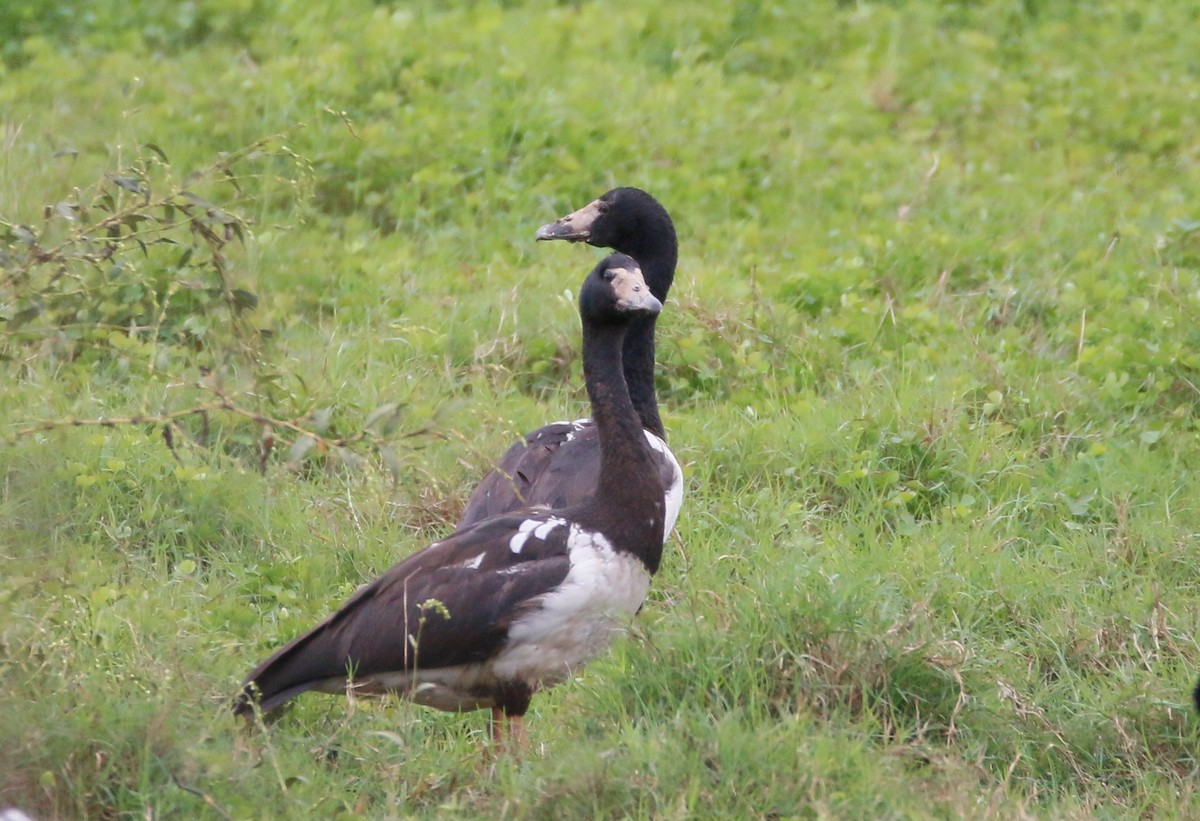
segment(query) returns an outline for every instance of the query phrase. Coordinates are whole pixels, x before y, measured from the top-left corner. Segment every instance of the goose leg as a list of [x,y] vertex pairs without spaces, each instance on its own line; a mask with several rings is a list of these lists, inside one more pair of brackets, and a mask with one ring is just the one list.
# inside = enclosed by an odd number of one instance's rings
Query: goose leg
[[523,754],[528,748],[529,740],[523,721],[523,715],[510,715],[505,713],[502,708],[494,707],[489,723],[491,746],[491,753],[496,754],[504,752],[519,755]]
[[508,717],[509,723],[508,741],[512,752],[518,755],[522,754],[528,749],[529,743],[529,739],[523,721],[523,715],[513,715]]
[[498,700],[499,704],[493,706],[490,724],[492,747],[495,752],[506,752],[520,756],[528,747],[528,737],[522,721],[534,692],[528,685],[513,683],[504,687]]
[[493,707],[491,711],[491,718],[489,724],[492,745],[498,747],[504,742],[505,728],[505,721],[506,717],[502,709],[498,707]]

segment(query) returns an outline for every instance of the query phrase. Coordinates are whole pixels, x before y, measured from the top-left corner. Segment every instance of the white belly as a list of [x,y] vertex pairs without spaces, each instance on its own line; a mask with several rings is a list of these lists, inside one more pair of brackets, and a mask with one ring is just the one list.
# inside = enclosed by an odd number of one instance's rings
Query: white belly
[[572,524],[569,545],[571,567],[565,579],[555,590],[542,598],[538,608],[519,618],[511,627],[505,647],[492,663],[492,669],[498,677],[525,681],[536,687],[560,682],[609,646],[644,602],[650,583],[650,576],[642,562],[631,555],[616,552],[602,535],[585,531]]

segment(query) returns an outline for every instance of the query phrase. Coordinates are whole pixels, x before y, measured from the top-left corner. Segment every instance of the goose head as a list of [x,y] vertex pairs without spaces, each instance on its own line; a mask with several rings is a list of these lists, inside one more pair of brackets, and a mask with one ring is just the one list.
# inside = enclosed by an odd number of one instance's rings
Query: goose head
[[649,289],[639,266],[631,257],[620,253],[613,253],[597,264],[585,280],[580,292],[580,310],[585,319],[600,323],[626,323],[636,317],[657,315],[662,310],[662,303]]
[[671,217],[659,201],[643,190],[631,187],[619,187],[611,190],[579,209],[539,228],[535,236],[538,241],[561,240],[572,242],[583,242],[596,247],[610,248],[633,257],[643,268],[648,283],[658,300],[665,300],[673,280],[677,258],[677,236]]

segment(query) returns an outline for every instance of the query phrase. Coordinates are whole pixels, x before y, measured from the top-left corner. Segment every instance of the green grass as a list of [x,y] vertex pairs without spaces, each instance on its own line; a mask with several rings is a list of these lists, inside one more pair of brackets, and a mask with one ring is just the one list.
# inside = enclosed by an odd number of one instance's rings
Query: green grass
[[[0,12],[0,807],[19,804],[38,818],[1194,817],[1199,735],[1188,694],[1200,670],[1200,590],[1195,581],[1200,455],[1200,15],[1186,3],[804,3],[264,3],[246,0],[92,3],[14,2]],[[447,716],[402,703],[303,697],[267,736],[240,738],[224,704],[253,663],[334,608],[360,583],[448,529],[475,481],[519,433],[584,410],[573,294],[599,250],[532,242],[534,228],[619,183],[644,187],[667,204],[681,233],[680,273],[660,325],[660,397],[671,442],[688,475],[684,516],[633,634],[572,681],[534,700],[529,756],[483,765],[484,716]],[[181,188],[208,201],[192,215],[217,232],[207,239],[178,219]],[[103,207],[129,215],[108,258]],[[168,448],[163,419],[226,397],[230,406],[179,417]]]

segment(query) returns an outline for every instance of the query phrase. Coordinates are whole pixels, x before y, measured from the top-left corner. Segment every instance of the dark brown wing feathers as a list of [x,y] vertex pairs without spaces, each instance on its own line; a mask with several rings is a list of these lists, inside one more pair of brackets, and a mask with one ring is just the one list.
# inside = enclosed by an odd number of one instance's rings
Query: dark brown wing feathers
[[[447,667],[486,660],[501,648],[511,620],[537,598],[561,583],[569,569],[566,524],[554,528],[543,538],[529,538],[519,553],[510,549],[510,540],[528,514],[492,518],[475,527],[464,530],[409,557],[357,591],[337,612],[275,653],[247,676],[245,684],[256,686],[264,712],[329,679],[347,676],[364,677],[379,673]],[[251,709],[244,693],[237,711],[244,713]]]
[[[599,481],[600,445],[596,427],[588,420],[581,422],[557,423],[543,427],[512,446],[473,492],[459,521],[459,527],[465,527],[488,518],[528,506],[538,506],[559,510],[591,498]],[[653,451],[664,489],[669,488],[676,479],[673,463],[659,451]]]

